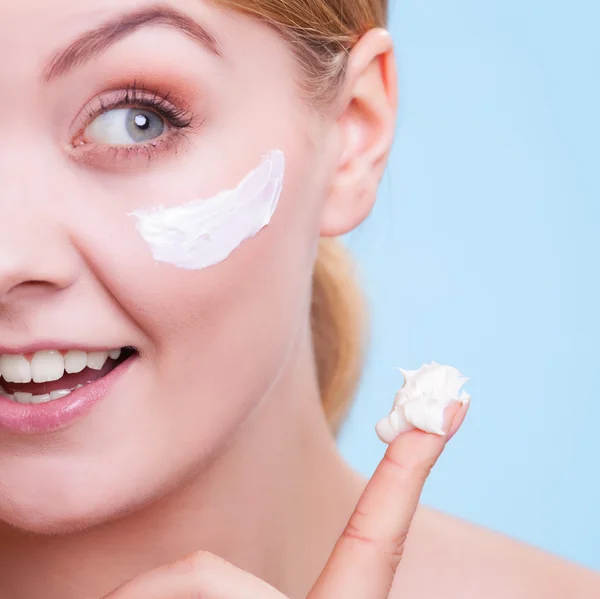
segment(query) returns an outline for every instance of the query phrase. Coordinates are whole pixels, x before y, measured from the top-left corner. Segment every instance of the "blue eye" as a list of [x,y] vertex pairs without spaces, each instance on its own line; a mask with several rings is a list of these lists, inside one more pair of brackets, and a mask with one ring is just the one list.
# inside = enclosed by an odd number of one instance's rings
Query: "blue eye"
[[102,113],[91,122],[86,129],[85,134],[93,142],[110,145],[129,145],[151,141],[161,136],[169,128],[164,119],[155,112],[141,108],[117,108]]

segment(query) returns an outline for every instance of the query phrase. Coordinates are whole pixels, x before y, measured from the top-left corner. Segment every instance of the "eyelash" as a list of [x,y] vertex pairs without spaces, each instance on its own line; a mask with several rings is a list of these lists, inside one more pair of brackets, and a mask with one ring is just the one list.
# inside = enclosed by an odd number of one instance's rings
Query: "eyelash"
[[[187,130],[196,128],[196,116],[187,108],[179,106],[169,100],[170,92],[162,96],[157,92],[148,89],[135,83],[117,92],[115,97],[107,101],[102,96],[98,100],[99,108],[86,107],[84,119],[85,123],[73,142],[73,146],[80,154],[77,158],[84,162],[89,162],[100,152],[110,157],[115,161],[121,158],[128,158],[145,155],[150,162],[166,151],[177,151],[180,141],[187,139]],[[93,146],[93,142],[85,142],[81,139],[90,123],[100,115],[111,110],[127,107],[132,108],[145,108],[154,111],[168,123],[170,130],[158,138],[142,144],[111,146],[98,144],[91,148],[85,148],[89,145]]]

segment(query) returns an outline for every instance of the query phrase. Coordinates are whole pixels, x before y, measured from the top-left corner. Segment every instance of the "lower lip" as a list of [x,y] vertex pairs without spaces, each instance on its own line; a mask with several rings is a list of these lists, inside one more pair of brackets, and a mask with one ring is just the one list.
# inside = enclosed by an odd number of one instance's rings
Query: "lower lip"
[[14,433],[28,435],[45,434],[63,429],[86,416],[112,389],[115,384],[128,369],[136,358],[135,354],[103,377],[76,390],[66,397],[43,404],[20,404],[7,398],[0,396],[0,432],[7,431]]

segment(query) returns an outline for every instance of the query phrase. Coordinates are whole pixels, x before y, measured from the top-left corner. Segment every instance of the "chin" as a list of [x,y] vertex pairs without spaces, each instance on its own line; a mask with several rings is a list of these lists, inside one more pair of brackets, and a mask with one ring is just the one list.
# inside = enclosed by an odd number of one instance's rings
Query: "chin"
[[38,511],[24,510],[20,508],[7,511],[3,510],[0,514],[0,523],[29,534],[45,536],[59,536],[73,534],[92,528],[107,521],[107,514],[88,512],[70,513],[63,511],[38,509]]
[[115,489],[108,487],[101,496],[96,492],[87,494],[75,491],[69,495],[68,486],[54,492],[51,501],[43,494],[20,494],[13,493],[11,497],[0,496],[0,529],[3,524],[30,534],[49,536],[60,536],[78,533],[107,524],[136,512],[158,497],[142,496],[140,490],[128,489],[120,493]]

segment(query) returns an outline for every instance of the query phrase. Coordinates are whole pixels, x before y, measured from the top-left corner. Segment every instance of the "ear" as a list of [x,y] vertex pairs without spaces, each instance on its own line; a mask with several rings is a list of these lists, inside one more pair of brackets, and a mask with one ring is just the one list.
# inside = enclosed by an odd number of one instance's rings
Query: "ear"
[[337,236],[347,233],[363,222],[370,213],[375,203],[378,188],[383,175],[394,137],[398,99],[396,67],[391,36],[385,29],[377,28],[366,33],[353,48],[350,54],[344,87],[341,94],[336,123],[337,155],[328,195],[323,208],[320,232],[322,236]]

